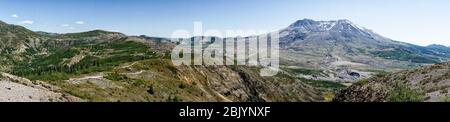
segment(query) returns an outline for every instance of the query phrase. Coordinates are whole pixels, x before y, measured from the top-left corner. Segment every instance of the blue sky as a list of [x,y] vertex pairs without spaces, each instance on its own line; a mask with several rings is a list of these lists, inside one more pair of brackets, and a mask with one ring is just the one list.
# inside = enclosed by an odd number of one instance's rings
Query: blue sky
[[0,20],[13,24],[19,24],[36,31],[43,31],[64,33],[85,31],[96,29],[119,31],[129,35],[143,35],[169,37],[174,30],[181,29],[193,30],[193,21],[202,21],[204,29],[231,30],[274,30],[281,29],[300,19],[307,18],[318,20],[327,20],[348,19],[359,25],[363,26],[387,37],[400,41],[421,45],[426,45],[436,43],[450,46],[450,2],[446,0],[0,0]]

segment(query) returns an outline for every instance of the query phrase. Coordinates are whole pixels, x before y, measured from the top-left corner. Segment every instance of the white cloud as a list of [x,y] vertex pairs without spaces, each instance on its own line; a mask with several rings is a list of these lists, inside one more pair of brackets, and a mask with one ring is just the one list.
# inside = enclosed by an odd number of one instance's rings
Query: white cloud
[[32,20],[25,20],[18,23],[21,24],[31,24],[29,25],[34,24],[34,21]]
[[81,25],[86,23],[83,21],[76,21],[75,24],[78,24]]
[[71,25],[67,24],[62,24],[61,27],[69,27]]
[[16,18],[20,17],[16,14],[12,14],[14,15],[11,15],[11,17]]

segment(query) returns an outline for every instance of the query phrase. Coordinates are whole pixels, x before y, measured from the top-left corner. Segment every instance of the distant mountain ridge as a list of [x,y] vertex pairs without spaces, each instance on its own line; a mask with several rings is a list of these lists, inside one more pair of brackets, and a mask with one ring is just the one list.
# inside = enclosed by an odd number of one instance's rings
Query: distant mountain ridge
[[450,56],[450,47],[442,45],[437,44],[434,44],[426,46],[427,48],[433,51],[438,54],[440,54],[446,56]]

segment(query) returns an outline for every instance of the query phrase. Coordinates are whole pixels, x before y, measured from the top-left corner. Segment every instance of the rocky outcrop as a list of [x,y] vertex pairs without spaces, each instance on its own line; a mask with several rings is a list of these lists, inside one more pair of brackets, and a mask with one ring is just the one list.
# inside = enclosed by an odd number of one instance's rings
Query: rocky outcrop
[[83,101],[83,100],[74,96],[64,93],[59,92],[60,89],[47,83],[39,81],[31,81],[25,78],[18,77],[10,74],[5,73],[1,73],[2,78],[0,80],[0,101],[9,102],[74,102]]
[[374,82],[363,85],[354,85],[348,88],[343,90],[338,94],[335,97],[333,101],[338,102],[386,102],[388,97],[388,91],[389,91],[386,86],[380,83],[379,83]]

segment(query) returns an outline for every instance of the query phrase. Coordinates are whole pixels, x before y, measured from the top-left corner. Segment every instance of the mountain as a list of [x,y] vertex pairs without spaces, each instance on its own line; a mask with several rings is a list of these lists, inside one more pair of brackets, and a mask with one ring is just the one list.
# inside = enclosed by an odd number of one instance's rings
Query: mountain
[[450,97],[449,91],[450,89],[449,85],[450,81],[450,62],[445,62],[447,63],[443,63],[427,66],[426,66],[411,70],[407,70],[396,73],[388,74],[381,74],[375,77],[357,82],[357,83],[346,89],[341,91],[334,99],[334,101],[341,102],[412,102],[419,102],[423,101],[432,102],[441,102],[450,101],[449,97]]
[[392,40],[363,27],[357,25],[348,20],[324,21],[317,21],[309,19],[304,19],[296,22],[284,29],[280,30],[280,45],[282,46],[281,55],[281,64],[291,66],[303,67],[321,70],[329,76],[321,77],[314,76],[314,77],[325,80],[345,82],[351,82],[360,79],[367,78],[382,71],[386,71],[393,72],[416,67],[425,64],[430,64],[437,63],[448,60],[450,56],[448,52],[437,51],[430,48],[415,45]]
[[442,45],[436,44],[432,44],[425,47],[433,49],[439,49],[446,50],[450,49],[450,47],[449,47]]
[[13,61],[18,60],[23,60],[24,57],[20,54],[31,50],[26,50],[35,45],[32,44],[37,41],[40,41],[40,36],[32,31],[29,30],[23,27],[15,25],[11,25],[0,21],[0,62],[2,65],[0,66],[0,70],[5,70],[9,69],[13,62]]
[[[164,38],[141,36],[127,36],[121,33],[96,30],[86,32],[62,34],[55,34],[43,32],[34,32],[20,26],[2,23],[0,37],[2,43],[15,42],[12,44],[2,45],[0,58],[3,59],[0,77],[0,85],[7,85],[0,88],[0,91],[6,91],[3,97],[9,101],[150,101],[157,102],[220,101],[251,101],[255,102],[272,101],[319,101],[330,100],[329,94],[335,92],[334,88],[343,88],[343,85],[322,81],[317,81],[293,77],[286,73],[281,73],[273,77],[263,77],[259,75],[259,67],[235,66],[185,66],[175,67],[170,60],[170,52],[176,44]],[[14,94],[22,96],[16,98]]]
[[61,35],[57,33],[53,33],[41,31],[37,31],[34,33],[36,33],[43,36],[56,36]]
[[436,53],[437,54],[447,57],[450,55],[450,47],[444,46],[445,45],[431,44],[433,45],[429,45],[425,47],[432,51]]

